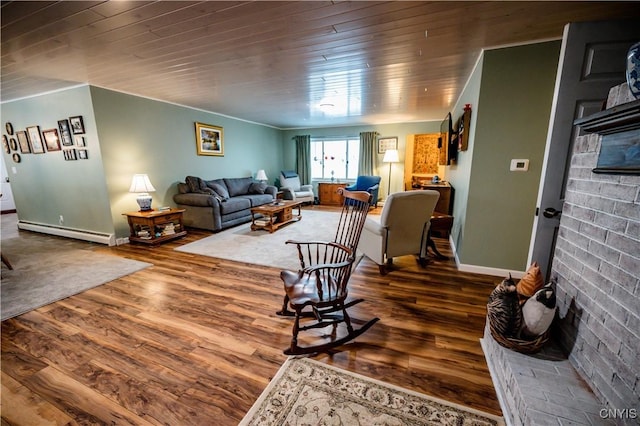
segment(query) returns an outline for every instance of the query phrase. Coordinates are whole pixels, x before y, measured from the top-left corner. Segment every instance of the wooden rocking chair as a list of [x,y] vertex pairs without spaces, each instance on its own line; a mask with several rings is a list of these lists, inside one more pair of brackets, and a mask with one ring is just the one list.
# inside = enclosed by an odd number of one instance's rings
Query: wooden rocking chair
[[[280,275],[284,284],[285,294],[282,310],[276,314],[284,316],[294,316],[291,345],[284,353],[290,355],[323,352],[352,340],[368,330],[380,318],[374,318],[355,330],[352,324],[347,309],[365,299],[357,299],[347,302],[348,291],[347,287],[360,237],[369,208],[371,194],[364,191],[341,191],[344,198],[342,211],[337,231],[333,242],[307,241],[287,241],[286,244],[296,244],[301,268],[298,272],[282,271]],[[298,346],[298,334],[302,331],[326,327],[333,326],[331,336],[324,336],[325,342],[316,345]],[[338,325],[343,323],[346,327],[346,335],[337,338]],[[302,325],[301,318],[310,318]]]

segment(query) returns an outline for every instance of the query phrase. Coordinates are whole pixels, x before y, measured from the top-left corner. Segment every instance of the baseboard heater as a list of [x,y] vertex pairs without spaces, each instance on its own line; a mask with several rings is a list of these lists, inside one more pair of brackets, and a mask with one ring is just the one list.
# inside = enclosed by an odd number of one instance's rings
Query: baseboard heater
[[104,244],[111,246],[117,245],[116,244],[115,234],[93,232],[95,231],[81,230],[61,227],[52,225],[42,224],[24,221],[18,221],[18,229],[31,231],[54,235],[82,240]]

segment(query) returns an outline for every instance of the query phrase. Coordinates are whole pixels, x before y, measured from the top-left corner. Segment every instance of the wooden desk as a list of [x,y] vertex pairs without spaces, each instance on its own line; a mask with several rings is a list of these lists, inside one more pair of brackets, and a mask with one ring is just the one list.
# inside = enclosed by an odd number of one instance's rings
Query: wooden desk
[[453,199],[452,194],[452,189],[451,185],[447,181],[442,183],[434,184],[427,184],[421,185],[419,189],[430,190],[435,190],[439,192],[440,196],[435,208],[435,211],[441,213],[449,215],[452,214],[452,203]]
[[182,217],[185,209],[169,209],[171,210],[161,211],[154,210],[146,212],[141,211],[125,213],[123,215],[127,216],[130,229],[129,241],[132,242],[153,245],[158,244],[185,236],[187,233],[183,225]]

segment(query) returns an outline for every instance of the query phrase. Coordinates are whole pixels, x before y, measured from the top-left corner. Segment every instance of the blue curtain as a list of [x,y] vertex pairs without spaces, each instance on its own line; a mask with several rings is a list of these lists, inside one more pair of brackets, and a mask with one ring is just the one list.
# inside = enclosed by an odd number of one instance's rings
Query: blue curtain
[[294,137],[296,144],[296,170],[300,178],[301,184],[311,184],[311,170],[310,147],[311,135],[299,135]]
[[378,132],[360,132],[360,148],[358,168],[358,175],[374,175],[374,169],[377,152],[377,140]]

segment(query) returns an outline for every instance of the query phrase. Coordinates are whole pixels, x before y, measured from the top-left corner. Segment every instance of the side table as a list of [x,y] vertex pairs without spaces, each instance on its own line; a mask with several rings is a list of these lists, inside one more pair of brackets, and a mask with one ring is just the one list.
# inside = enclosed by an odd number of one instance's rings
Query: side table
[[184,237],[187,233],[183,225],[183,213],[186,209],[171,209],[162,211],[154,210],[146,212],[139,211],[135,212],[123,213],[127,217],[130,230],[129,242],[132,242],[153,245],[162,243],[171,240]]

